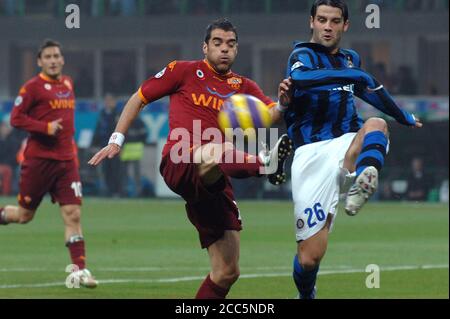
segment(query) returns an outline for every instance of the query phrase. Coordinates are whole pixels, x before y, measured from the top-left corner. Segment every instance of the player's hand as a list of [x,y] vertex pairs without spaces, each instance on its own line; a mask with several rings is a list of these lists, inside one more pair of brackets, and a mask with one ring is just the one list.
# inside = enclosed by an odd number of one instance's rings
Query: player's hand
[[413,127],[418,128],[422,128],[423,126],[423,124],[419,118],[414,115],[413,114],[415,121],[415,126]]
[[121,148],[117,144],[111,143],[96,153],[88,162],[88,164],[95,166],[96,166],[106,158],[110,159],[114,157],[118,154],[120,153]]
[[278,97],[279,103],[283,106],[287,106],[290,104],[292,97],[292,83],[293,85],[291,78],[289,77],[290,78],[285,79],[279,84],[278,91]]
[[48,123],[48,135],[53,136],[55,136],[59,131],[63,129],[63,127],[60,123],[62,122],[62,118],[60,118],[56,120]]

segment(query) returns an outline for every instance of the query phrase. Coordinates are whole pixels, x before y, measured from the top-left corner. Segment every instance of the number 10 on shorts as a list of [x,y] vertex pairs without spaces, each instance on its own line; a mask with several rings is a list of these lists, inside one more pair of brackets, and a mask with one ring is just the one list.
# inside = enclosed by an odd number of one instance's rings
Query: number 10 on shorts
[[311,228],[318,224],[317,223],[316,221],[312,221],[314,215],[315,215],[317,220],[319,221],[323,221],[326,217],[326,215],[322,208],[321,204],[319,203],[315,203],[313,207],[314,208],[307,208],[303,211],[307,216],[307,223],[309,228]]
[[74,191],[75,196],[78,197],[82,197],[82,189],[81,182],[72,182],[71,187]]

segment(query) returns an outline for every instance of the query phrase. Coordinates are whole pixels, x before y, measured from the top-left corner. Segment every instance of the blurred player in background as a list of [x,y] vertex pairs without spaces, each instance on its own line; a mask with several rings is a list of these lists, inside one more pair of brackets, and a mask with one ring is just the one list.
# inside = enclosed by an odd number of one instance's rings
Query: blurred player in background
[[46,40],[39,49],[37,57],[38,65],[41,69],[41,73],[25,83],[15,101],[10,120],[12,126],[27,131],[29,134],[24,154],[25,159],[21,166],[18,201],[19,206],[6,206],[0,209],[0,224],[5,225],[12,223],[26,224],[32,220],[45,194],[50,193],[53,202],[58,202],[65,227],[65,241],[71,256],[72,263],[80,269],[72,275],[78,277],[81,285],[90,288],[96,287],[97,283],[85,266],[86,258],[84,241],[80,222],[81,212],[80,208],[82,195],[77,161],[76,148],[73,138],[74,134],[74,119],[75,99],[72,79],[62,74],[64,62],[60,43],[50,40]]
[[340,194],[348,191],[346,200],[345,209],[350,216],[356,215],[368,199],[376,190],[378,182],[378,174],[383,166],[388,147],[388,125],[382,118],[370,118],[364,123],[355,110],[354,94],[402,124],[411,127],[422,127],[420,121],[412,115],[400,109],[386,90],[370,75],[360,69],[361,61],[356,51],[340,49],[339,45],[342,36],[349,26],[347,5],[341,0],[316,0],[311,10],[310,26],[312,30],[312,37],[309,43],[296,43],[288,61],[287,78],[280,86],[279,101],[286,107],[284,116],[288,130],[288,134],[296,148],[292,168],[292,187],[295,213],[296,239],[298,243],[297,255],[294,259],[294,279],[301,299],[311,299],[315,297],[316,290],[315,285],[319,264],[326,251],[328,239],[328,234],[332,227]]
[[[117,100],[111,93],[107,93],[104,98],[103,107],[98,117],[96,127],[94,133],[92,144],[96,149],[94,150],[97,151],[103,147],[104,141],[108,139],[111,131],[113,131],[118,121],[120,113],[117,110]],[[122,169],[122,164],[120,158],[116,157],[102,166],[102,179],[105,185],[105,195],[115,197],[120,197],[122,193],[121,173],[119,173]]]
[[[165,96],[170,96],[169,117],[170,134],[162,153],[160,172],[168,186],[186,201],[186,209],[189,219],[198,231],[202,248],[207,248],[211,266],[211,270],[196,294],[196,298],[207,299],[221,299],[226,297],[231,286],[239,278],[239,263],[241,218],[233,193],[230,177],[243,178],[260,175],[260,168],[276,163],[277,171],[269,176],[269,181],[276,183],[282,182],[284,162],[290,150],[289,138],[283,135],[271,151],[262,151],[255,160],[249,160],[253,156],[236,150],[232,143],[224,142],[222,133],[220,133],[222,143],[212,143],[210,138],[205,140],[196,135],[194,120],[201,120],[200,136],[207,128],[220,132],[217,120],[218,113],[225,99],[233,94],[242,93],[255,96],[263,101],[269,108],[276,109],[274,102],[263,93],[256,83],[230,71],[237,54],[238,42],[237,30],[226,18],[214,22],[208,26],[203,46],[204,60],[194,61],[173,61],[160,72],[143,83],[139,89],[128,101],[107,146],[93,157],[88,163],[96,165],[106,158],[112,158],[120,152],[126,132],[142,108],[149,103]],[[188,162],[177,163],[173,157],[180,145],[185,145],[190,151],[190,158]],[[238,159],[242,154],[246,160],[242,163],[225,163],[220,160],[230,153]],[[179,128],[185,128],[187,136],[172,134]],[[198,145],[194,142],[198,137]]]

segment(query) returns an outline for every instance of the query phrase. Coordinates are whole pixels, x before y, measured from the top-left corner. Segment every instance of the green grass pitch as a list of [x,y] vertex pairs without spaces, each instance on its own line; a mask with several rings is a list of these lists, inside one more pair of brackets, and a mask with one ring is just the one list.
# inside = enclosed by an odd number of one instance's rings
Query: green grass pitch
[[[196,231],[186,218],[183,202],[176,200],[131,200],[85,199],[82,211],[82,219],[87,248],[88,267],[101,283],[95,290],[65,288],[65,268],[70,262],[63,240],[63,226],[58,207],[45,199],[34,220],[28,225],[0,226],[0,298],[192,298],[208,270],[207,252],[200,249]],[[449,205],[404,203],[369,203],[359,215],[351,218],[340,210],[331,234],[327,253],[322,262],[317,284],[319,298],[449,298],[448,266],[449,262]],[[245,228],[241,234],[241,277],[230,292],[229,298],[270,298],[291,299],[297,294],[291,276],[291,264],[296,247],[291,202],[241,201],[239,205]],[[365,284],[368,274],[364,271],[368,264],[380,265],[380,288],[368,289]],[[0,198],[0,205],[13,202],[13,199]]]

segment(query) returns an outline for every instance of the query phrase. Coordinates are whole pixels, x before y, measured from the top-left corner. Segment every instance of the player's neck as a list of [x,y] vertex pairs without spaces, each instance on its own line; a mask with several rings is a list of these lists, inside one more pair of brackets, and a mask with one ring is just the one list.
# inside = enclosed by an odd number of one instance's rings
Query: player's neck
[[57,82],[61,80],[62,76],[62,74],[57,74],[59,75],[52,76],[42,71],[40,73],[41,78],[42,78],[47,81],[52,82]]
[[[329,48],[328,52],[333,55],[337,54],[338,53],[340,49],[339,46],[335,46],[337,47]],[[311,38],[310,43],[312,43],[319,44],[323,46],[321,43],[315,42],[313,38]]]
[[220,76],[226,77],[227,75],[231,74],[231,70],[230,69],[225,72],[219,72],[205,57],[204,62],[208,67],[209,69],[215,73]]

